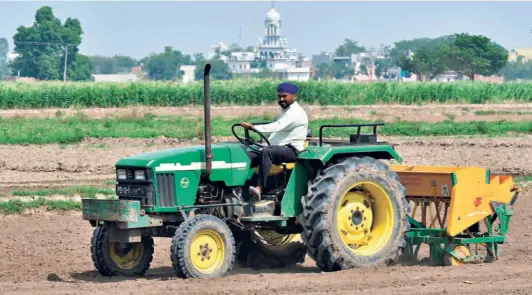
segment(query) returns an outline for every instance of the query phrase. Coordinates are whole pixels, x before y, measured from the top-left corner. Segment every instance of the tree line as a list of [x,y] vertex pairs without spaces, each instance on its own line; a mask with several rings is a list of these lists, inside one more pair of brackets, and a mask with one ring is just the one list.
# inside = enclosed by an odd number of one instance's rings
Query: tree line
[[[153,53],[139,60],[128,56],[116,55],[111,57],[101,56],[87,56],[79,53],[78,48],[82,41],[83,32],[81,23],[76,18],[69,18],[63,23],[54,15],[51,7],[43,6],[37,10],[33,24],[27,27],[19,26],[14,37],[14,51],[19,56],[8,66],[6,61],[9,50],[9,44],[5,38],[0,38],[0,77],[7,74],[8,67],[12,74],[44,80],[61,80],[65,74],[68,80],[80,81],[92,79],[92,74],[106,74],[129,73],[133,67],[141,65],[150,80],[178,80],[182,75],[178,68],[183,65],[197,65],[196,79],[201,79],[203,65],[208,62],[213,63],[212,75],[214,79],[230,79],[234,77],[227,64],[222,60],[222,56],[230,56],[231,52],[252,50],[251,46],[244,48],[232,43],[226,51],[216,51],[214,57],[207,61],[202,54],[188,55],[167,45],[161,53]],[[466,76],[473,80],[477,74],[488,75],[502,74],[507,80],[524,79],[532,79],[532,61],[523,62],[522,58],[512,63],[508,62],[508,51],[485,36],[461,33],[435,38],[419,38],[395,42],[392,46],[382,45],[377,54],[379,58],[362,57],[358,73],[367,74],[372,68],[377,76],[381,76],[389,68],[398,66],[405,71],[416,74],[420,80],[429,80],[447,71],[454,71]],[[335,78],[339,79],[356,74],[353,66],[340,62],[327,62],[317,66],[315,78]],[[369,49],[350,39],[346,39],[334,51],[334,56],[349,57],[353,54],[369,52]],[[264,61],[256,60],[251,67],[263,69],[255,77],[272,77],[273,73],[266,69]]]

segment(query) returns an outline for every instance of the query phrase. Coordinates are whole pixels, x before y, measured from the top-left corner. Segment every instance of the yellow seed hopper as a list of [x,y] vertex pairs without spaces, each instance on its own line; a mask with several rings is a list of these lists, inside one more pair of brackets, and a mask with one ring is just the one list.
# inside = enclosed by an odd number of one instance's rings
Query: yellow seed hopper
[[[447,236],[453,237],[495,212],[491,202],[498,202],[506,204],[510,204],[515,195],[516,188],[512,177],[491,175],[489,169],[477,167],[443,166],[426,166],[390,165],[390,169],[398,173],[401,182],[407,190],[407,200],[414,203],[414,208],[411,213],[411,217],[421,222],[424,226],[435,227],[439,224],[440,228],[446,227]],[[416,218],[417,208],[421,208],[421,218]]]
[[[411,259],[417,260],[418,253],[422,244],[428,244],[430,248],[430,260],[432,265],[458,265],[469,263],[489,262],[494,259],[498,259],[498,245],[504,243],[513,211],[509,208],[516,200],[519,190],[515,186],[512,176],[491,175],[489,169],[479,167],[390,165],[390,168],[398,174],[400,181],[405,187],[408,202],[413,205],[409,218],[409,224],[411,228],[407,233],[407,247],[405,255]],[[480,230],[480,223],[483,219],[487,230],[484,232]],[[486,250],[486,254],[481,254],[479,247]]]

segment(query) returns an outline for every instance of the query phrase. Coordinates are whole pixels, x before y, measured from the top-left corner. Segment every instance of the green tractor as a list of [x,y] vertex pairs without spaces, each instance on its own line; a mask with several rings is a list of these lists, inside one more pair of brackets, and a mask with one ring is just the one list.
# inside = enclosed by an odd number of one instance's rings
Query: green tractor
[[[405,198],[406,192],[398,177],[383,160],[403,161],[391,145],[376,140],[376,129],[380,124],[366,124],[326,125],[320,126],[318,140],[309,132],[305,150],[300,153],[296,162],[274,165],[270,172],[269,187],[264,188],[261,201],[253,201],[246,189],[256,181],[258,167],[251,168],[246,151],[260,148],[269,143],[267,137],[257,132],[262,140],[255,140],[250,135],[251,130],[244,130],[244,136],[237,135],[238,123],[231,127],[237,141],[211,144],[209,80],[210,65],[206,65],[204,74],[205,145],[171,149],[147,153],[121,159],[116,164],[116,200],[82,199],[82,218],[89,221],[95,229],[91,242],[91,252],[94,265],[101,275],[143,275],[149,268],[154,251],[153,237],[168,237],[172,239],[170,257],[177,276],[183,278],[205,278],[220,277],[230,272],[236,262],[255,268],[272,267],[285,267],[302,263],[307,253],[323,271],[334,271],[361,266],[395,263],[406,246],[405,234],[409,229],[408,215],[409,205]],[[357,134],[351,134],[349,140],[323,140],[323,128],[357,127]],[[373,134],[361,134],[360,129],[365,126],[372,126]]]

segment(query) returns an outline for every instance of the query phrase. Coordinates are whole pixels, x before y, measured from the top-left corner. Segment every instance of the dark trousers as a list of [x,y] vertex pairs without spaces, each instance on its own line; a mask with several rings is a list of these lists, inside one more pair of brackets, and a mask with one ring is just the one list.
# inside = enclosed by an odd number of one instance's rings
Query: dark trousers
[[276,145],[272,146],[265,146],[260,153],[253,151],[247,152],[251,160],[251,167],[255,167],[260,164],[259,171],[259,183],[263,189],[266,188],[267,178],[270,170],[273,164],[278,165],[284,163],[296,162],[297,156],[295,152],[291,147],[285,146]]

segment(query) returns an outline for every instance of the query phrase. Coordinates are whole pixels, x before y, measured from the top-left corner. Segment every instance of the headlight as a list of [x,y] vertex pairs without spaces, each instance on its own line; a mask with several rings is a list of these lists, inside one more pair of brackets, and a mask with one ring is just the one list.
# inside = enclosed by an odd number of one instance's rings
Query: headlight
[[135,179],[138,180],[145,180],[145,175],[144,170],[135,170]]
[[117,178],[120,179],[126,179],[126,170],[124,169],[118,169],[117,172]]

